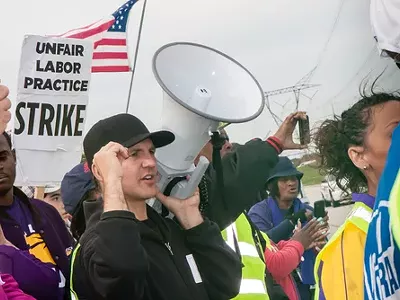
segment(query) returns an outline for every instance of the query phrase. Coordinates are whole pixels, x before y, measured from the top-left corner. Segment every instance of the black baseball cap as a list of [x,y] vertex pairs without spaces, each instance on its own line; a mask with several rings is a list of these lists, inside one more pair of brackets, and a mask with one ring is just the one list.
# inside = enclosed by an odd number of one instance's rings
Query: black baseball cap
[[91,168],[94,155],[104,146],[110,142],[116,142],[128,148],[148,138],[152,140],[153,144],[157,148],[165,146],[171,143],[175,140],[175,135],[169,131],[159,131],[151,133],[141,120],[131,114],[123,113],[99,121],[89,130],[84,139],[83,144],[85,156],[89,166]]

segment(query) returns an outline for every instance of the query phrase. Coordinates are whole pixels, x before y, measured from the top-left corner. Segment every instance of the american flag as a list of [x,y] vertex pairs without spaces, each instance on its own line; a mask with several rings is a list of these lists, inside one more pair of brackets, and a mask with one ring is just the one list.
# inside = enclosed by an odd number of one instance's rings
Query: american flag
[[133,6],[138,0],[129,0],[110,16],[87,26],[80,28],[71,30],[57,37],[63,37],[81,39],[88,39],[92,40],[94,44],[94,48],[92,68],[92,72],[127,72],[131,71],[128,55],[127,40],[127,23],[130,11]]

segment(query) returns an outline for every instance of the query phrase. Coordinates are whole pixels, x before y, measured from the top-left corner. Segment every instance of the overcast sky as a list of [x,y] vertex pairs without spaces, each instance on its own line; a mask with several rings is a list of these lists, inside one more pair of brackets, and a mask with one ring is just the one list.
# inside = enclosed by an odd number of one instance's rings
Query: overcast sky
[[[301,96],[300,109],[307,110],[313,123],[332,114],[333,109],[337,114],[357,100],[359,83],[370,73],[371,80],[388,66],[381,81],[390,91],[400,79],[399,73],[392,63],[379,58],[370,30],[368,1],[362,0],[218,0],[168,0],[148,0],[131,98],[130,112],[138,116],[153,130],[160,127],[162,95],[161,89],[154,78],[151,68],[151,60],[155,51],[164,44],[175,41],[192,41],[213,47],[233,57],[250,70],[266,91],[292,86],[317,65],[317,69],[309,82],[321,86],[304,91],[305,96]],[[24,0],[17,1],[3,0],[0,21],[0,80],[10,87],[12,100],[16,95],[16,80],[18,72],[21,46],[24,34],[57,34],[92,23],[116,10],[125,1],[121,0],[98,1]],[[87,118],[86,130],[99,119],[125,110],[131,74],[94,74]],[[264,137],[268,132],[276,130],[276,125],[267,109],[256,119],[249,123],[227,127],[233,141],[244,142],[253,137]],[[281,117],[296,109],[293,92],[270,98],[274,113]],[[140,0],[131,11],[128,40],[132,59],[136,45],[138,26],[142,5]],[[312,101],[306,97],[313,97]]]

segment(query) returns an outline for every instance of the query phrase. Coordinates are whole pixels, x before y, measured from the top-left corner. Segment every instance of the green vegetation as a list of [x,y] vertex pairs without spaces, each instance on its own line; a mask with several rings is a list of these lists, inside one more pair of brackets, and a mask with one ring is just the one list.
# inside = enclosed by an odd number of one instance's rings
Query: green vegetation
[[307,165],[300,167],[296,168],[300,171],[304,173],[303,177],[302,182],[304,186],[311,185],[315,185],[320,184],[323,178],[323,177],[320,173],[320,172],[319,168],[315,165],[313,164],[309,164],[311,165]]

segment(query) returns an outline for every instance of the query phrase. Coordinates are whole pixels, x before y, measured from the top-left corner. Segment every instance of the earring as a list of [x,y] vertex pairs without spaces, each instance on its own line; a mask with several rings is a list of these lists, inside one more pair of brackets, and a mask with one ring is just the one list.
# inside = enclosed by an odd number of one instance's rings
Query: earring
[[368,169],[368,166],[363,166],[363,169],[366,170]]

